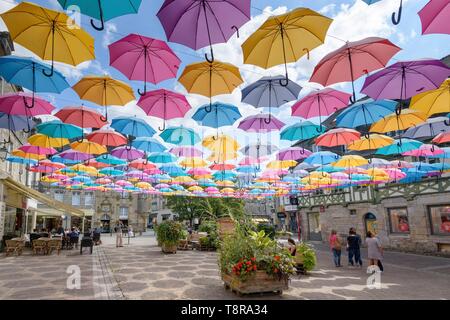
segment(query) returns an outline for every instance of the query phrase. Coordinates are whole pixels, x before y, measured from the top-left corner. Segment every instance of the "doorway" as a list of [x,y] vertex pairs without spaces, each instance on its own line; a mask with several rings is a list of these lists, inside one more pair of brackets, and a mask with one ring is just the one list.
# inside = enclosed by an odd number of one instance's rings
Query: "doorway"
[[371,231],[373,235],[377,235],[378,231],[378,224],[376,216],[372,213],[369,212],[364,215],[364,222],[366,234],[369,231]]
[[320,213],[318,212],[311,212],[307,214],[308,218],[308,239],[314,241],[322,241],[321,227],[320,222]]

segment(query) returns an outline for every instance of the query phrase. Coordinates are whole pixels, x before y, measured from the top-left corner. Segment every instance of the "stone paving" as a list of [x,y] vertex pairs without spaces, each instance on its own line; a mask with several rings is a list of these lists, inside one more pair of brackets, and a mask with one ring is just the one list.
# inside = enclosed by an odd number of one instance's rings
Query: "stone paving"
[[[382,289],[369,289],[366,285],[367,275],[364,269],[347,267],[334,269],[330,253],[322,244],[314,244],[317,250],[318,267],[309,276],[293,276],[289,288],[281,296],[271,295],[260,295],[239,297],[229,291],[225,290],[218,271],[216,252],[183,251],[170,255],[162,254],[153,236],[147,236],[132,238],[128,246],[126,238],[123,248],[116,248],[111,237],[107,235],[102,237],[103,245],[94,248],[94,254],[89,256],[88,251],[81,256],[77,250],[63,251],[60,256],[32,256],[30,252],[26,252],[20,257],[0,257],[0,299],[194,299],[392,299],[450,299],[450,259],[398,253],[386,252],[385,271],[381,276]],[[67,289],[68,267],[76,265],[81,269],[81,289]],[[344,266],[346,260],[343,255]]]

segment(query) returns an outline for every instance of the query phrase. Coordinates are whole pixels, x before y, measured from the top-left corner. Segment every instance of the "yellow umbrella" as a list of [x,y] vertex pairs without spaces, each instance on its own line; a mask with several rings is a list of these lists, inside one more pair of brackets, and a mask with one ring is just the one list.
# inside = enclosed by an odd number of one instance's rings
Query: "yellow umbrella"
[[225,180],[221,181],[216,181],[217,186],[224,187],[234,187],[235,185],[232,181],[228,180]]
[[175,178],[171,181],[174,183],[181,183],[183,184],[196,182],[190,177],[188,176],[180,176]]
[[49,178],[48,176],[45,176],[41,177],[40,181],[46,183],[52,183],[57,182],[60,180],[53,178]]
[[450,79],[446,79],[441,85],[438,89],[425,92],[417,95],[412,98],[410,104],[410,109],[416,110],[424,113],[430,116],[434,114],[441,113],[446,113],[450,112]]
[[211,135],[204,138],[201,145],[213,151],[221,150],[232,151],[237,151],[240,147],[239,143],[233,138],[227,135],[222,134],[217,137],[215,135]]
[[215,61],[213,63],[207,62],[194,63],[187,66],[184,70],[178,81],[185,87],[188,92],[202,95],[210,98],[217,95],[232,93],[243,81],[238,68],[231,64]]
[[204,189],[198,186],[191,186],[193,187],[189,187],[188,190],[188,191],[195,192],[202,192],[203,190]]
[[61,148],[66,145],[70,143],[68,139],[64,138],[52,138],[43,134],[38,133],[29,137],[27,140],[30,144],[35,146],[47,148]]
[[81,99],[93,102],[101,106],[104,106],[106,111],[105,116],[102,120],[106,122],[107,120],[107,107],[111,105],[122,106],[136,99],[132,88],[127,84],[121,81],[112,78],[108,76],[86,76],[72,87]]
[[385,181],[389,180],[389,175],[383,170],[379,168],[372,168],[367,170],[367,175],[371,176],[373,180],[380,181]]
[[360,166],[368,164],[368,160],[360,156],[356,155],[345,155],[337,161],[331,164],[335,167],[347,168]]
[[225,188],[220,191],[222,193],[234,193],[234,190],[231,188]]
[[146,182],[138,182],[137,184],[136,182],[136,187],[146,190],[150,190],[154,189],[150,183]]
[[426,121],[427,115],[419,111],[415,110],[407,109],[403,109],[398,116],[397,113],[393,113],[385,117],[372,125],[370,129],[371,132],[385,133],[388,132],[401,130],[405,130],[413,126],[417,125]]
[[320,179],[325,177],[329,177],[331,176],[328,172],[320,171],[314,171],[310,173],[308,177],[305,178],[307,178],[309,177],[313,179]]
[[267,170],[268,169],[285,169],[296,166],[297,164],[297,162],[293,160],[275,160],[270,162],[266,165]]
[[52,60],[52,70],[47,76],[52,76],[54,68],[54,60],[75,66],[85,61],[91,60],[95,59],[94,46],[94,38],[85,31],[64,13],[44,8],[27,2],[23,2],[10,10],[5,12],[1,16],[7,27],[13,41],[21,45],[30,50],[44,60]]
[[230,152],[225,152],[227,153],[221,152],[215,152],[215,151],[211,153],[211,154],[207,159],[208,161],[218,163],[224,163],[224,162],[238,158],[238,153],[234,151]]
[[203,175],[195,175],[194,178],[195,180],[210,179],[213,177],[211,174],[205,174]]
[[370,135],[366,137],[362,137],[360,140],[356,140],[347,146],[349,150],[359,151],[366,150],[372,150],[380,148],[386,146],[391,145],[394,141],[394,139],[390,137],[384,135],[376,134],[370,134]]
[[72,149],[83,153],[92,154],[99,155],[97,154],[102,154],[107,152],[107,148],[104,146],[88,140],[84,139],[83,139],[82,143],[77,141],[70,144],[70,145]]
[[298,8],[284,14],[270,17],[262,24],[260,28],[245,41],[242,46],[244,57],[244,63],[259,66],[266,69],[277,65],[284,64],[286,73],[286,79],[288,79],[287,68],[287,63],[296,61],[306,54],[309,56],[310,51],[324,43],[325,37],[332,20],[310,9],[304,8]]
[[180,162],[180,165],[186,168],[188,167],[190,168],[194,168],[205,167],[209,164],[206,161],[201,158],[196,157],[192,157],[190,158],[186,158]]
[[46,156],[42,154],[42,155],[30,153],[27,153],[21,150],[17,149],[11,152],[12,155],[18,157],[31,159],[36,160],[42,160],[46,159]]
[[95,167],[83,165],[84,164],[77,164],[71,167],[71,169],[75,171],[84,172],[92,176],[97,176],[99,173],[97,169]]

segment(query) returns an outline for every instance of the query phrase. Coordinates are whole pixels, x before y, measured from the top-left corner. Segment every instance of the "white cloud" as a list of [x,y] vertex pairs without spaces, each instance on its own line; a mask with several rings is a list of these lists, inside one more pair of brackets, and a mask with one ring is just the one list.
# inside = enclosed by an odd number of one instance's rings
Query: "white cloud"
[[110,23],[105,23],[105,29],[103,32],[102,45],[104,48],[108,48],[108,45],[112,43],[116,37],[117,29],[117,25],[109,22]]

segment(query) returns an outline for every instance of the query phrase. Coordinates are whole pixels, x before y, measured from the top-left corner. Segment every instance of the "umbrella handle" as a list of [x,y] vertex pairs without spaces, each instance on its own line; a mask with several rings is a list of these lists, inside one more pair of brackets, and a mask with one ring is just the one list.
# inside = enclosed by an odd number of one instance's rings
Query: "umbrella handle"
[[449,120],[444,120],[444,124],[447,126],[450,126],[450,117]]
[[212,112],[212,105],[211,100],[209,106],[205,106],[205,111],[208,113]]
[[279,84],[284,87],[287,87],[289,83],[289,79],[287,74],[286,73],[286,77],[285,79],[281,79],[279,80]]
[[54,69],[53,60],[52,62],[51,69],[49,73],[48,74],[46,69],[42,69],[42,73],[47,77],[52,77],[54,73]]
[[239,35],[239,30],[237,26],[233,25],[234,26],[230,26],[232,27],[230,28],[235,30],[237,34],[237,38],[241,37]]
[[395,109],[395,112],[397,116],[400,116],[402,111],[401,107],[399,107]]
[[127,166],[125,166],[124,169],[124,171],[128,172],[129,171],[129,167]]
[[101,23],[100,27],[96,26],[93,19],[91,19],[91,25],[95,30],[99,31],[103,31],[104,29],[104,23],[103,18],[101,21],[100,19]]
[[434,152],[435,151],[435,147],[436,146],[432,145],[431,150],[431,152]]
[[315,128],[317,132],[317,133],[321,133],[324,131],[322,129],[323,127],[321,123],[320,126]]
[[79,137],[77,140],[78,143],[82,143],[84,139],[82,135],[80,139]]
[[369,139],[370,137],[370,133],[365,133],[364,135],[366,139]]
[[166,124],[164,120],[163,125],[163,127],[162,128],[158,126],[158,130],[162,132],[163,131],[166,129]]
[[148,163],[148,159],[146,154],[145,156],[145,162],[144,160],[143,165],[147,165]]
[[132,147],[130,144],[127,144],[125,147],[127,151],[130,151]]
[[101,121],[105,123],[108,122],[108,118],[102,115],[101,114],[100,119]]
[[393,24],[396,25],[398,25],[400,23],[402,14],[402,0],[401,0],[398,12],[398,17],[396,12],[393,12],[392,15],[391,19]]
[[108,157],[108,154],[106,153],[102,155],[102,157],[105,161]]
[[211,64],[215,61],[214,56],[213,50],[211,46],[210,50],[211,54],[211,58],[209,58],[207,53],[205,53],[205,57],[206,61],[210,63]]
[[310,50],[307,48],[303,48],[303,51],[306,51],[307,56],[307,60],[310,60]]
[[264,123],[269,124],[271,123],[271,115],[269,112],[269,118],[268,119],[264,118]]
[[146,95],[147,91],[146,92],[146,87],[144,87],[143,93],[139,88],[137,91],[140,96],[142,96]]
[[372,159],[370,157],[368,160],[369,165],[370,164],[372,163]]

